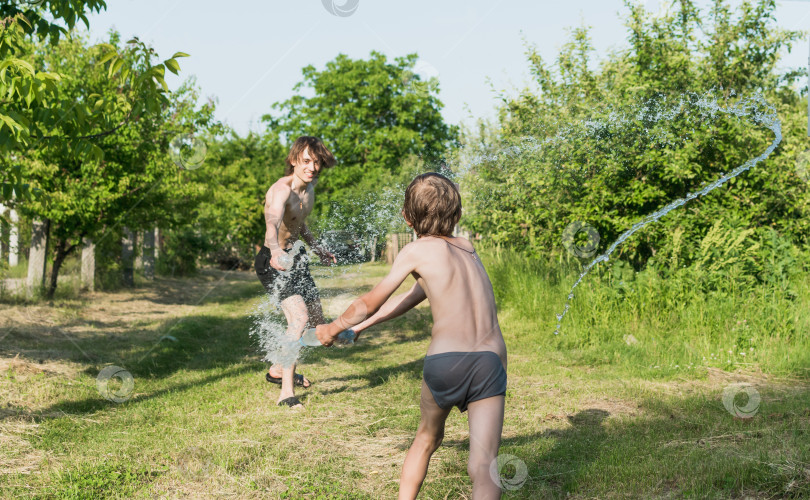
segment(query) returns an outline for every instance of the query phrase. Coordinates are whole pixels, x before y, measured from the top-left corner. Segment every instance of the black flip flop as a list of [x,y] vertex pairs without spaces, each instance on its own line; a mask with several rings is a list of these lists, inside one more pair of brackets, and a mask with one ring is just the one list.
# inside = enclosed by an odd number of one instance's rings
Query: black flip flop
[[282,400],[277,403],[278,406],[281,406],[286,405],[291,408],[296,406],[297,405],[301,405],[303,406],[301,402],[297,397],[293,396]]
[[[294,385],[304,388],[308,388],[312,385],[311,381],[309,386],[304,386],[304,376],[301,374],[294,374]],[[274,384],[281,385],[282,381],[281,377],[273,377],[266,371],[265,377],[266,381]]]

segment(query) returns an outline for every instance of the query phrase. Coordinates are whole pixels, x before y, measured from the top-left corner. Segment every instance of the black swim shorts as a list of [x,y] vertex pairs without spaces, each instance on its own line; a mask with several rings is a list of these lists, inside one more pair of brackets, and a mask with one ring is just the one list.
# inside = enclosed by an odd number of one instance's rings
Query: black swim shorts
[[269,294],[273,295],[278,294],[276,299],[280,302],[294,295],[301,295],[306,304],[319,300],[319,295],[308,265],[309,260],[305,248],[301,247],[300,252],[294,256],[293,268],[288,273],[283,273],[270,266],[270,249],[263,246],[255,258],[254,265],[257,276]]
[[426,356],[424,360],[423,374],[424,380],[438,406],[444,410],[456,405],[462,413],[467,410],[467,405],[471,402],[494,396],[506,394],[507,375],[500,358],[494,351],[478,351],[476,352],[447,352]]

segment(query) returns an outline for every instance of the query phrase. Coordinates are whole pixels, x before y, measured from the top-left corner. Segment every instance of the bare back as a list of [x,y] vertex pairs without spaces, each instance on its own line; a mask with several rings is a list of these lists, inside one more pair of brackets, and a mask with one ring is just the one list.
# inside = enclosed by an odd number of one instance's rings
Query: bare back
[[413,299],[408,299],[411,307],[425,298],[429,300],[433,318],[432,341],[427,351],[428,355],[449,352],[491,351],[498,354],[506,368],[506,348],[499,325],[493,289],[485,269],[469,241],[463,238],[448,238],[425,236],[405,246],[398,255],[388,275],[372,290],[358,299],[337,322],[345,328],[349,325],[356,325],[378,310],[409,275],[413,275],[418,282],[408,294]]
[[429,301],[433,318],[432,340],[427,352],[428,355],[452,351],[492,351],[505,358],[506,350],[499,324],[493,290],[487,273],[470,242],[463,238],[422,237],[412,244],[416,260],[413,274],[424,291]]

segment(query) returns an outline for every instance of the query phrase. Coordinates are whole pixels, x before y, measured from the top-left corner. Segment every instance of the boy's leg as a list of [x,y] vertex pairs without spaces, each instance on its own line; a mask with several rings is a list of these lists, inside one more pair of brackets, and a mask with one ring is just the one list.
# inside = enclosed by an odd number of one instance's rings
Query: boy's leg
[[[314,281],[309,274],[305,279],[301,291],[307,295],[308,300],[305,300],[308,319],[304,328],[314,328],[321,324],[327,323],[324,317],[321,302]],[[282,371],[281,367],[273,365],[268,372],[272,377],[280,377]],[[309,380],[303,377],[304,388],[308,388],[311,384]]]
[[496,484],[490,475],[490,466],[497,457],[502,431],[504,412],[504,396],[499,395],[468,403],[468,421],[470,436],[470,450],[468,466],[468,472],[473,483],[473,489],[472,496],[473,500],[490,499],[501,499],[500,485]]
[[327,323],[324,317],[321,303],[320,298],[317,298],[312,301],[307,303],[307,306],[309,317],[308,327],[313,328],[321,324]]
[[408,499],[415,499],[420,489],[427,472],[430,457],[438,448],[443,439],[445,422],[452,408],[442,409],[436,404],[432,394],[423,379],[420,402],[421,418],[416,436],[406,456],[400,480],[399,500]]
[[[307,309],[302,297],[297,294],[286,299],[281,302],[281,307],[287,320],[286,340],[289,342],[296,342],[300,339],[307,322]],[[295,359],[289,366],[283,366],[288,363],[282,363],[282,386],[278,401],[294,396],[294,381]],[[301,407],[304,405],[296,405],[295,407]]]

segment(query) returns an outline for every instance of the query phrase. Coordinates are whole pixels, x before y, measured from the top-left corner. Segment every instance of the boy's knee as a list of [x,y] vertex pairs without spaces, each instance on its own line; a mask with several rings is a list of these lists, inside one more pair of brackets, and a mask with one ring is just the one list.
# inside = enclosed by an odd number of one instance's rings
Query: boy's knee
[[308,321],[308,314],[304,311],[297,311],[290,315],[289,321],[289,325],[295,328],[301,328],[305,327]]
[[427,451],[431,453],[435,452],[440,446],[443,440],[444,434],[443,432],[436,433],[422,432],[417,434],[416,441]]
[[297,329],[301,329],[305,327],[307,323],[308,319],[305,315],[304,316],[300,316],[294,317],[292,321],[291,320],[291,325],[295,327]]
[[468,474],[473,481],[480,480],[489,480],[490,468],[491,464],[497,457],[476,456],[478,457],[470,456],[468,463]]

